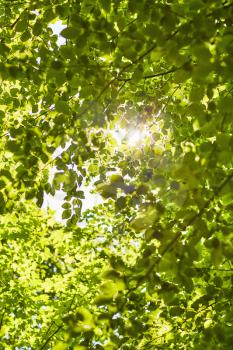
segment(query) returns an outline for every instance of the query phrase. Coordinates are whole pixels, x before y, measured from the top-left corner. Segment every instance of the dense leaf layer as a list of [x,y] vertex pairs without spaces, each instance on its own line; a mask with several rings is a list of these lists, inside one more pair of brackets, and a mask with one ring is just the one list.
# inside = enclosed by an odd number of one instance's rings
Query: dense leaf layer
[[[0,5],[0,73],[2,81],[0,96],[1,143],[0,162],[0,195],[2,268],[1,277],[1,348],[6,349],[119,349],[230,349],[232,342],[232,285],[233,229],[232,225],[233,181],[232,155],[233,147],[232,122],[233,92],[233,39],[232,32],[233,4],[229,1],[191,1],[111,0],[43,1],[2,1]],[[62,217],[65,225],[59,227],[40,211],[46,193],[54,196],[59,189],[65,193]],[[82,185],[91,183],[103,199],[103,203],[83,213],[81,204],[86,200]],[[53,31],[57,23],[63,24],[59,38]],[[116,137],[117,132],[126,135]]]

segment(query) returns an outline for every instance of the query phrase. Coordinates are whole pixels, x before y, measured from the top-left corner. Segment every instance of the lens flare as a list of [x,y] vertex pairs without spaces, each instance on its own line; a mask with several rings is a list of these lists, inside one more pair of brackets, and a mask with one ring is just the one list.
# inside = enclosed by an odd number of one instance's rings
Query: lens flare
[[115,128],[117,129],[111,131],[112,135],[119,145],[125,145],[131,147],[138,147],[143,146],[146,140],[150,137],[150,133],[148,129],[145,127],[139,127],[138,129],[132,128],[127,129],[123,128]]

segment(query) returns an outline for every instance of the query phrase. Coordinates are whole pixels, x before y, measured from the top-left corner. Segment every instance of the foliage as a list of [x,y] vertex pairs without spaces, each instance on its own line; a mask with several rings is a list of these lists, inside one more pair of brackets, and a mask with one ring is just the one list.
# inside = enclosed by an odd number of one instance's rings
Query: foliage
[[[233,96],[233,40],[232,31],[233,5],[231,1],[195,0],[185,1],[117,0],[15,1],[11,3],[5,0],[0,3],[1,38],[0,43],[0,73],[2,81],[0,96],[1,142],[0,163],[1,263],[1,349],[107,349],[230,349],[232,342],[232,285],[233,229],[232,225],[233,187],[232,153],[233,149],[232,120]],[[55,195],[57,190],[63,190],[66,194],[63,206],[64,225],[59,225],[41,211],[45,193]],[[82,213],[82,204],[85,198],[81,185],[95,182],[95,191],[103,197],[104,203]],[[129,146],[127,136],[120,142],[114,137],[117,128],[132,133],[141,132],[142,140]],[[60,32],[66,43],[59,45],[50,25],[59,21],[66,27]],[[49,174],[52,168],[57,170],[51,182]]]

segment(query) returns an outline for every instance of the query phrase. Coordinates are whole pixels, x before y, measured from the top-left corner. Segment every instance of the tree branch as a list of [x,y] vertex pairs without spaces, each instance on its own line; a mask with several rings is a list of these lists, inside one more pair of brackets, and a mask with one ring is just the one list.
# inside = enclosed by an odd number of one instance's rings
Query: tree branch
[[154,269],[156,265],[160,262],[165,254],[173,248],[176,243],[180,238],[182,235],[182,231],[186,230],[187,228],[193,224],[198,218],[202,216],[205,211],[209,206],[215,198],[221,191],[233,178],[233,171],[231,174],[230,173],[213,194],[211,197],[199,211],[199,212],[192,217],[182,228],[181,226],[179,231],[175,236],[166,246],[161,253],[160,256],[156,257],[154,263],[150,266],[145,275],[141,276],[141,278],[139,278],[135,287],[133,290],[137,289],[140,285],[150,274]]
[[[176,67],[174,68],[173,68],[167,71],[157,73],[145,76],[144,76],[140,79],[151,79],[157,77],[164,76],[174,72],[182,68],[183,67]],[[122,79],[118,79],[118,81],[122,81],[127,82],[131,80],[132,80],[132,76],[131,78]]]
[[[113,78],[107,83],[94,100],[90,102],[88,106],[81,112],[77,114],[76,118],[78,118],[80,117],[88,111],[90,107],[92,107],[95,103],[99,101],[100,98],[104,93],[114,82],[119,81],[120,81],[120,76],[130,67],[144,59],[144,58],[156,48],[157,44],[156,43],[153,45],[146,51],[133,61],[125,65],[127,66],[123,67],[117,75],[117,76]],[[178,30],[174,31],[176,32],[170,33],[172,34],[168,36],[166,40],[168,40],[175,36],[178,32]],[[125,81],[125,79],[122,80]]]
[[[179,326],[175,325],[169,330],[165,332],[161,335],[154,338],[150,340],[142,346],[142,348],[161,338],[162,338],[168,334],[178,329],[178,330],[182,331],[182,326],[187,322],[189,318],[187,317],[186,317]],[[201,308],[195,313],[195,317],[198,315],[202,312],[206,310],[219,303],[220,304],[229,302],[229,300],[223,300],[219,301],[218,299],[215,299],[213,302],[208,305],[206,305],[202,308]]]
[[48,337],[44,343],[40,348],[40,350],[43,350],[47,344],[48,344],[55,334],[57,334],[62,327],[63,329],[63,325],[61,325],[63,324],[59,325],[55,331]]
[[183,67],[177,67],[173,68],[169,70],[164,72],[160,72],[155,74],[144,76],[143,79],[149,79],[161,76],[164,76],[174,72],[182,68]]
[[6,308],[4,308],[0,321],[0,331],[1,329],[3,324],[3,320],[6,312]]

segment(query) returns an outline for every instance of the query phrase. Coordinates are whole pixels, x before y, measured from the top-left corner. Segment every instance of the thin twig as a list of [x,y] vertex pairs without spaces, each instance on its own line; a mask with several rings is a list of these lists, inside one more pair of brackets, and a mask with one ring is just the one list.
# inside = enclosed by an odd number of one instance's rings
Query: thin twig
[[55,334],[57,334],[62,327],[63,329],[63,324],[59,325],[55,331],[48,337],[42,346],[41,348],[40,346],[40,350],[43,350],[47,344],[48,344]]

